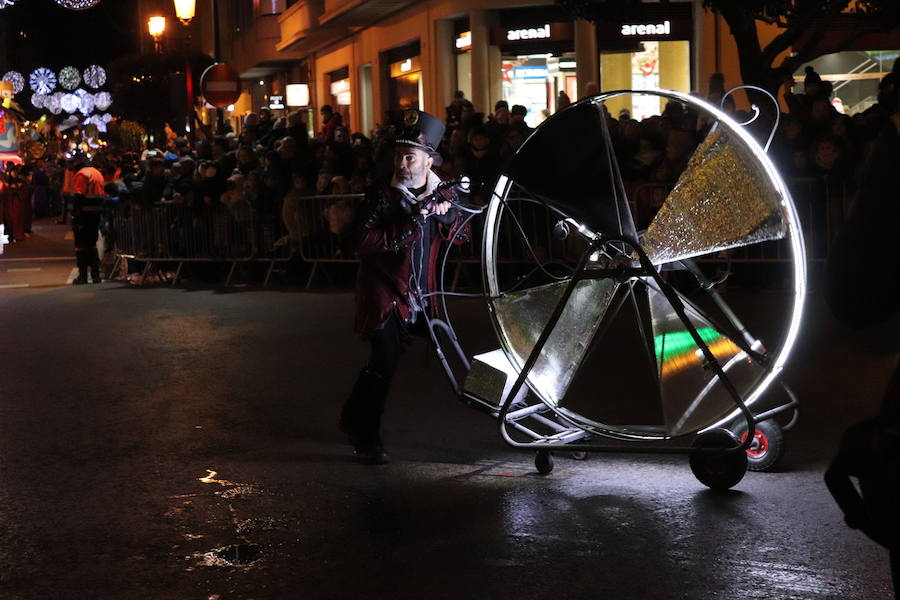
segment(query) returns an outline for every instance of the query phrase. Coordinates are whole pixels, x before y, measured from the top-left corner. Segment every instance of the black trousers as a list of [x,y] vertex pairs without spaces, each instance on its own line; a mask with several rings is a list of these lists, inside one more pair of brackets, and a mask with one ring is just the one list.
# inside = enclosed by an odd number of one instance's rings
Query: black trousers
[[378,375],[389,384],[394,376],[402,354],[411,339],[405,325],[397,315],[392,313],[390,317],[372,333],[370,340],[371,346],[371,352],[367,366],[368,370]]
[[350,434],[353,445],[359,450],[368,450],[381,447],[380,429],[382,416],[392,380],[400,361],[400,357],[410,340],[409,333],[400,318],[393,314],[372,333],[370,338],[371,352],[367,366],[361,371],[341,412],[341,427]]

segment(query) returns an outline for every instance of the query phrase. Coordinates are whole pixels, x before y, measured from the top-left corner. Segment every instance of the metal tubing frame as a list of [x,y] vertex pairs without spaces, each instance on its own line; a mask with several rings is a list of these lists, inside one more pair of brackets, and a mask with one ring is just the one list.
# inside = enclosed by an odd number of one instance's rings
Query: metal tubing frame
[[[714,452],[747,450],[752,442],[756,418],[751,412],[717,360],[686,314],[683,304],[677,294],[661,276],[637,242],[624,236],[608,236],[594,235],[580,258],[575,270],[555,308],[518,375],[498,414],[498,422],[501,436],[508,445],[519,448],[545,449],[549,446],[558,449],[599,452],[609,451],[610,446],[593,444],[561,444],[518,442],[510,436],[507,427],[509,422],[507,418],[512,398],[518,395],[560,318],[578,281],[616,275],[629,279],[638,275],[651,277],[658,286],[704,356],[708,368],[712,369],[745,418],[748,430],[746,439],[733,448],[716,448],[707,450]],[[585,268],[590,256],[600,245],[619,243],[629,246],[637,255],[643,270],[628,268],[605,270],[599,276],[591,273],[585,276]],[[669,447],[666,452],[687,454],[699,451],[694,447]],[[622,451],[635,451],[642,446],[636,443],[634,447]],[[647,446],[648,451],[660,450]],[[573,422],[576,428],[589,434]]]

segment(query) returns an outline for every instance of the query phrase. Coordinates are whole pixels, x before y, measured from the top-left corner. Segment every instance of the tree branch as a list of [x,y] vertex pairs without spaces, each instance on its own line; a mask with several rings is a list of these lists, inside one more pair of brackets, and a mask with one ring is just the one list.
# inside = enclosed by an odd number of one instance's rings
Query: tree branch
[[762,58],[766,65],[771,65],[778,55],[793,45],[812,25],[816,18],[829,14],[833,15],[840,14],[849,4],[849,0],[832,5],[825,14],[817,7],[807,9],[796,17],[794,21],[787,29],[772,40],[762,51]]

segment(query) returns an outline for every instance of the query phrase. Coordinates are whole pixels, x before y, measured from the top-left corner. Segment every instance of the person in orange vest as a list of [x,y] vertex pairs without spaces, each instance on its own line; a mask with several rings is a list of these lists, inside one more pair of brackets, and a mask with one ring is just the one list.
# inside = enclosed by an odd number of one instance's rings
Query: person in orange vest
[[101,212],[103,208],[104,190],[104,178],[101,172],[86,161],[80,161],[76,165],[73,186],[72,224],[74,236],[76,261],[79,273],[73,284],[88,284],[87,274],[89,269],[92,283],[100,283],[100,260],[96,245],[98,241]]

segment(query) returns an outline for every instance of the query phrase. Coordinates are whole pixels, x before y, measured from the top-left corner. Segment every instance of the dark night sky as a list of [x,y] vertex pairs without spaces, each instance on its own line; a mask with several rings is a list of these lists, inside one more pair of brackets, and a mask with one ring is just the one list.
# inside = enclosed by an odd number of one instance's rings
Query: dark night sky
[[139,29],[137,15],[138,0],[103,0],[95,7],[81,11],[73,11],[60,6],[53,0],[20,0],[13,6],[0,10],[0,75],[11,68],[26,75],[41,65],[56,71],[67,65],[83,68],[93,63],[105,65],[121,55],[138,52],[139,43]]

